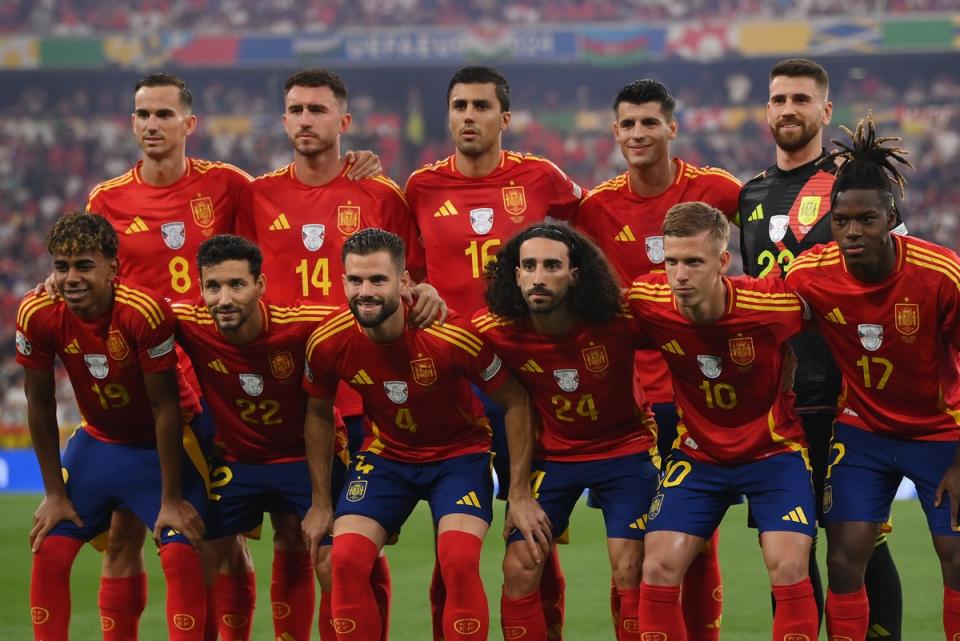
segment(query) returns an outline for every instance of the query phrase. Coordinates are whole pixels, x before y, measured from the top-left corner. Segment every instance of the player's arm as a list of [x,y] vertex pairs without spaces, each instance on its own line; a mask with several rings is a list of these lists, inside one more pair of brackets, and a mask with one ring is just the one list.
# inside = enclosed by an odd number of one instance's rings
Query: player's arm
[[312,504],[304,518],[301,525],[306,544],[315,565],[321,541],[331,531],[333,519],[333,507],[331,501],[331,465],[334,453],[335,437],[334,412],[334,403],[332,398],[320,398],[308,396],[304,430],[307,459],[311,478]]
[[27,402],[27,419],[32,442],[43,480],[45,495],[40,505],[34,514],[32,527],[29,536],[32,549],[35,553],[50,530],[62,521],[68,520],[79,526],[83,524],[67,495],[61,468],[59,448],[59,434],[56,411],[54,368],[25,368],[25,391]]
[[510,462],[510,486],[508,492],[508,515],[512,525],[522,533],[532,558],[538,562],[546,557],[552,545],[552,532],[550,520],[532,495],[530,485],[531,467],[535,440],[534,435],[533,408],[527,392],[514,377],[510,375],[502,385],[488,393],[505,411],[505,424]]
[[144,382],[155,423],[157,447],[162,479],[161,506],[154,529],[154,537],[159,542],[162,529],[171,528],[181,533],[197,548],[203,539],[204,527],[202,520],[194,507],[182,496],[182,442],[183,430],[179,402],[178,386],[174,369],[155,372],[143,372]]
[[958,512],[960,512],[960,446],[958,446],[955,453],[954,460],[945,472],[937,488],[935,495],[934,507],[939,507],[946,492],[949,503],[951,518],[951,528],[955,531],[960,531],[960,525],[958,525]]
[[345,175],[349,179],[355,181],[376,176],[381,175],[383,169],[377,154],[370,150],[351,151],[346,152],[344,156],[346,162],[349,166]]

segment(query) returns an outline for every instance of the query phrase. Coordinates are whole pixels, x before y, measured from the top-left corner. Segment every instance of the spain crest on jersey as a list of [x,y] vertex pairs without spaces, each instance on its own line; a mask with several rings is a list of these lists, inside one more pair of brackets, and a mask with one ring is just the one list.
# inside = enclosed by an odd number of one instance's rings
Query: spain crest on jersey
[[194,220],[197,225],[205,228],[210,226],[214,223],[215,214],[212,199],[208,196],[203,196],[198,194],[197,198],[191,200],[190,205]]
[[355,205],[338,205],[337,227],[339,231],[344,235],[349,236],[355,233],[360,227],[360,207]]
[[317,251],[323,244],[325,237],[325,224],[306,224],[302,226],[302,240],[305,247],[310,251]]
[[731,360],[736,364],[742,366],[748,365],[754,361],[756,355],[755,352],[753,338],[749,336],[745,337],[737,337],[729,339],[729,351]]
[[817,221],[819,214],[822,200],[822,196],[804,196],[801,200],[797,219],[800,224],[806,226],[811,226]]
[[655,519],[659,514],[661,510],[664,497],[663,493],[657,493],[654,497],[651,503],[648,513],[648,519],[651,520]]
[[256,397],[262,394],[263,390],[263,379],[260,374],[240,373],[239,378],[242,389],[250,396]]
[[697,362],[702,372],[707,378],[714,379],[718,378],[722,371],[722,361],[721,357],[709,355],[697,355]]
[[883,329],[882,325],[876,324],[858,324],[857,329],[859,338],[864,348],[870,351],[876,351],[882,346],[883,338]]
[[911,335],[917,332],[919,328],[919,306],[915,303],[897,303],[895,306],[895,325],[897,330],[904,335]]
[[351,502],[357,502],[361,500],[365,497],[368,482],[365,480],[355,480],[350,482],[347,488],[345,498]]
[[571,368],[569,369],[558,369],[553,371],[555,380],[560,388],[566,392],[573,392],[579,387],[579,374],[577,369]]
[[383,385],[387,397],[393,402],[397,404],[402,404],[406,402],[408,398],[408,384],[404,381],[384,381]]
[[117,361],[121,361],[125,359],[129,353],[129,347],[122,334],[119,330],[109,330],[107,337],[107,349],[110,357]]
[[775,243],[783,240],[789,227],[789,216],[785,215],[775,215],[770,217],[768,230],[770,239]]
[[84,355],[84,360],[91,375],[98,379],[105,379],[109,372],[109,365],[106,355],[98,354],[91,354],[87,355]]
[[607,355],[604,345],[597,345],[584,348],[581,351],[585,366],[588,371],[599,373],[605,371],[609,365],[609,361]]
[[437,378],[437,373],[434,362],[432,358],[427,357],[411,361],[410,365],[414,381],[420,385],[425,386],[429,386],[436,382]]
[[281,379],[285,379],[291,376],[295,369],[295,365],[291,351],[284,351],[270,355],[269,360],[271,372],[275,378]]
[[166,246],[172,250],[177,250],[183,247],[185,243],[185,227],[184,222],[172,222],[161,224],[161,236]]
[[656,264],[663,263],[665,259],[663,241],[663,235],[659,236],[649,236],[644,239],[645,250],[648,258],[651,263]]
[[524,187],[516,185],[502,188],[503,203],[505,211],[510,215],[511,219],[515,224],[523,221],[522,215],[525,211],[527,206],[525,198],[525,194]]

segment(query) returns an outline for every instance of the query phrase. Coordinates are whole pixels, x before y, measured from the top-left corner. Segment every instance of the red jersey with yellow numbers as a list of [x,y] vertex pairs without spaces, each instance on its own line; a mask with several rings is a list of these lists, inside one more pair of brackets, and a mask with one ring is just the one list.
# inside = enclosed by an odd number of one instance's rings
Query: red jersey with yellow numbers
[[[638,276],[663,270],[664,258],[662,224],[667,211],[678,203],[698,201],[712,205],[732,221],[737,215],[740,181],[724,170],[710,167],[695,167],[679,159],[673,159],[676,169],[676,179],[666,190],[655,196],[639,196],[631,189],[629,171],[601,184],[586,194],[573,224],[588,236],[600,247],[624,284],[628,285]],[[657,351],[641,350],[636,355],[636,370],[638,381],[644,388],[647,398],[654,403],[673,403],[673,392],[666,364]]]
[[859,428],[897,438],[917,440],[948,441],[960,439],[960,381],[956,351],[960,346],[960,258],[948,249],[917,238],[893,235],[897,256],[896,268],[886,279],[875,283],[862,283],[849,273],[837,243],[817,246],[798,256],[787,273],[786,280],[812,307],[818,325],[843,375],[843,384],[836,419]]
[[407,244],[407,265],[414,280],[422,279],[423,256],[415,226],[400,188],[384,175],[352,182],[344,175],[349,165],[332,181],[322,186],[307,185],[296,177],[295,164],[283,168],[255,179],[245,191],[237,221],[237,233],[256,242],[263,252],[263,271],[267,277],[270,294],[276,301],[308,300],[313,303],[336,306],[347,304],[342,282],[343,271],[341,253],[345,240],[362,228],[378,227],[399,235]]
[[411,175],[404,191],[421,235],[427,259],[427,278],[451,307],[470,315],[485,305],[483,272],[485,264],[495,257],[501,245],[525,227],[549,217],[565,220],[573,219],[581,196],[581,189],[550,161],[535,156],[502,150],[500,164],[492,173],[480,178],[468,177],[457,171],[454,155],[418,170]]
[[196,256],[201,242],[216,234],[232,233],[241,190],[253,178],[231,164],[187,158],[187,170],[179,180],[169,186],[157,187],[144,182],[140,172],[142,161],[125,174],[97,185],[90,193],[86,210],[106,217],[120,237],[119,253],[120,273],[131,282],[149,286],[171,301],[199,294],[199,276],[196,264]]
[[174,349],[174,319],[170,307],[158,293],[139,286],[127,285],[121,278],[114,282],[112,303],[108,313],[87,322],[70,311],[63,299],[52,300],[45,294],[28,294],[21,302],[17,317],[16,349],[18,363],[26,368],[53,369],[55,356],[59,357],[68,372],[86,432],[98,439],[119,444],[155,441],[155,421],[144,381],[144,374],[172,371],[177,367]]
[[661,350],[671,373],[679,416],[678,437],[674,446],[693,458],[716,464],[739,464],[806,447],[803,431],[793,407],[794,392],[782,390],[782,368],[785,342],[803,328],[804,304],[780,279],[724,278],[726,306],[723,316],[711,325],[695,325],[679,312],[664,274],[649,274],[635,280],[628,294],[629,304],[650,346]]
[[304,423],[307,396],[302,389],[307,338],[322,320],[335,308],[315,305],[279,306],[261,299],[258,307],[263,319],[263,329],[255,339],[240,346],[224,339],[203,301],[177,302],[172,307],[177,319],[177,340],[192,360],[216,428],[216,438],[223,447],[223,459],[245,463],[273,463],[299,460],[305,458]]
[[582,461],[612,458],[654,450],[656,442],[656,426],[647,401],[642,398],[635,398],[631,383],[633,368],[633,346],[640,344],[635,322],[628,311],[605,323],[583,323],[563,336],[545,336],[535,331],[526,320],[512,321],[493,315],[485,307],[474,316],[473,323],[481,338],[487,341],[508,367],[523,383],[533,400],[541,420],[538,432],[538,457],[549,460]]
[[390,343],[377,343],[367,337],[347,306],[343,307],[312,333],[307,346],[307,375],[303,386],[310,395],[320,398],[333,398],[339,380],[345,381],[362,396],[365,415],[369,420],[370,432],[364,439],[363,449],[394,460],[417,463],[442,460],[462,455],[490,451],[491,432],[480,401],[472,391],[471,381],[487,392],[497,389],[509,376],[500,359],[454,311],[444,324],[437,322],[425,329],[405,327],[402,336]]

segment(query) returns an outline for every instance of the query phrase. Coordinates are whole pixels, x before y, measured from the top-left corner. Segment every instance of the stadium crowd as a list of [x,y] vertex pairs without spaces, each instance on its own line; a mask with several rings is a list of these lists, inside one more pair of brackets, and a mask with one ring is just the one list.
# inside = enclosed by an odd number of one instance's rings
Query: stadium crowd
[[447,26],[481,24],[521,24],[682,20],[687,19],[726,19],[748,16],[756,18],[801,19],[843,15],[851,16],[952,11],[956,4],[950,0],[851,0],[842,4],[824,0],[681,0],[629,0],[625,2],[598,0],[593,2],[528,0],[513,2],[498,0],[289,0],[271,3],[253,3],[236,0],[137,0],[116,5],[86,0],[53,0],[46,2],[15,0],[0,4],[0,32],[29,32],[42,34],[73,35],[107,31],[143,33],[187,28],[200,33],[232,33],[239,31],[286,33],[348,27],[370,27],[394,24]]

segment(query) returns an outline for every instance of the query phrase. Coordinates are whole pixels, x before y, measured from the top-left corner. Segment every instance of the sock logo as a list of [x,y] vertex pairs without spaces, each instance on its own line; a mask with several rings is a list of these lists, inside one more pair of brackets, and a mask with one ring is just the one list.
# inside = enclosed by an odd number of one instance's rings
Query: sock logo
[[49,611],[47,609],[40,607],[31,607],[31,617],[33,624],[37,625],[45,623],[49,619],[50,615]]
[[640,638],[641,641],[668,641],[668,638],[666,634],[661,632],[649,632],[641,634]]
[[626,632],[632,636],[638,635],[640,630],[638,620],[634,618],[630,618],[622,620],[623,628]]
[[525,637],[527,632],[526,628],[522,626],[511,626],[507,627],[503,627],[503,635],[505,640],[508,641],[519,639]]
[[348,634],[353,632],[357,628],[357,624],[354,620],[346,618],[335,618],[332,620],[333,626],[337,634]]
[[791,633],[784,636],[783,641],[810,641],[809,637],[805,634]]
[[196,622],[193,616],[183,613],[173,614],[173,623],[176,628],[183,631],[188,631],[194,629]]
[[114,619],[110,617],[106,616],[101,616],[100,619],[101,630],[105,632],[111,631],[116,627],[116,623]]
[[233,628],[240,628],[246,626],[249,620],[247,616],[241,614],[229,613],[222,616],[222,622],[227,626]]
[[718,585],[712,592],[712,597],[716,602],[722,602],[723,596],[722,589],[722,585]]
[[833,635],[829,637],[829,641],[853,641],[853,639],[847,636],[839,635]]
[[283,619],[289,616],[291,612],[291,608],[288,604],[281,602],[272,602],[271,606],[274,619]]
[[479,619],[459,619],[454,622],[454,629],[461,634],[473,634],[480,631],[481,625]]

